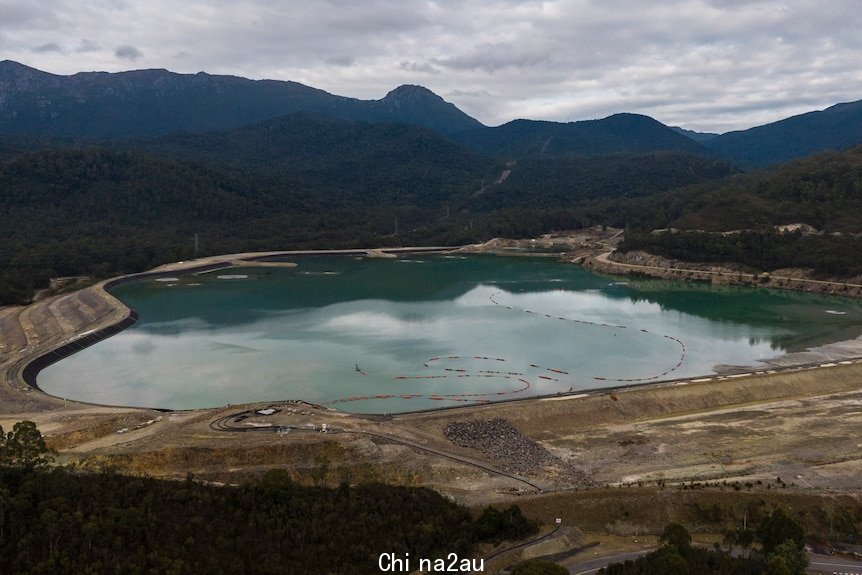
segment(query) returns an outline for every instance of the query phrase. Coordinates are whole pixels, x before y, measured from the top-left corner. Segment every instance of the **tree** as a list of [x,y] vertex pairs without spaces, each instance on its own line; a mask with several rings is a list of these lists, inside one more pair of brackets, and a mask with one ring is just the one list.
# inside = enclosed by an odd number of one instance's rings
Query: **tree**
[[783,557],[777,556],[771,556],[766,570],[763,575],[794,575],[794,573],[788,565]]
[[24,469],[30,469],[50,463],[53,459],[54,451],[47,446],[35,423],[31,421],[20,421],[15,424],[12,430],[5,435],[5,440],[2,445],[2,456],[0,462],[13,464]]
[[724,534],[723,543],[727,546],[727,550],[728,554],[732,554],[734,545],[739,543],[737,532],[729,528]]
[[498,542],[504,539],[514,540],[523,538],[538,532],[538,523],[524,517],[518,505],[512,505],[501,511],[491,506],[486,507],[475,523],[474,532],[474,538],[479,541],[486,540],[494,540]]
[[691,548],[691,537],[687,530],[679,523],[669,523],[664,529],[660,537],[660,542],[670,545],[674,545],[679,551],[683,555]]
[[[3,542],[5,538],[5,531],[6,509],[11,498],[11,492],[7,488],[0,486],[0,542]],[[0,431],[2,431],[1,427]]]
[[751,546],[754,541],[755,537],[755,533],[750,529],[744,529],[739,533],[738,537],[738,541],[742,548],[743,552],[743,556],[748,556],[748,550]]
[[[655,552],[652,563],[653,573],[671,574],[678,575],[687,575],[692,572],[689,564],[675,544],[671,543]],[[670,524],[674,526],[680,524]],[[684,534],[688,535],[687,530]]]
[[513,568],[512,575],[567,575],[568,571],[561,566],[551,562],[537,559],[532,559],[520,563]]
[[790,540],[800,548],[804,546],[804,530],[801,525],[786,515],[782,509],[778,508],[772,512],[770,516],[761,523],[757,533],[762,542],[763,550],[764,554],[770,554],[781,544],[786,540]]
[[770,556],[769,563],[771,568],[773,561],[780,561],[787,567],[788,571],[791,575],[804,575],[810,562],[808,555],[803,548],[796,545],[793,541],[789,539],[778,545]]

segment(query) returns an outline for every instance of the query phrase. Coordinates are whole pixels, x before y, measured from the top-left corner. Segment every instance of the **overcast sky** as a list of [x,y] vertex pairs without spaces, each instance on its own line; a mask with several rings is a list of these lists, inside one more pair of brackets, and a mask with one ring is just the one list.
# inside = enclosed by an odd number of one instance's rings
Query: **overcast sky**
[[530,2],[499,0],[295,0],[146,0],[0,0],[0,57],[58,74],[152,68],[296,81],[340,95],[376,100],[400,84],[423,84],[488,126],[519,118],[565,121],[598,118],[622,111],[647,114],[667,124],[698,130],[723,132],[758,125],[840,102],[862,99],[862,7],[859,0],[664,0],[557,0]]

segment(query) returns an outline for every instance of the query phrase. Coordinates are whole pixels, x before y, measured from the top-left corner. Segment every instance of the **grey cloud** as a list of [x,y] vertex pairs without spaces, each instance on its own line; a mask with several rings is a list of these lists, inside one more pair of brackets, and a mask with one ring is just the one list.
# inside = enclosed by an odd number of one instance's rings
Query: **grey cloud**
[[[0,0],[0,43],[4,56],[62,74],[88,69],[121,70],[146,53],[147,62],[182,72],[204,72],[299,81],[340,95],[377,99],[399,84],[421,82],[487,124],[496,125],[520,116],[563,121],[600,117],[623,111],[646,113],[664,122],[707,131],[727,131],[862,97],[862,72],[855,63],[862,61],[862,15],[857,0],[831,0],[826,8],[820,0],[666,0],[657,3],[619,0],[317,0],[290,3],[271,0],[115,2],[104,0],[46,0],[38,3]],[[81,54],[76,59],[52,50],[34,52],[32,46],[45,46],[46,37]]]
[[413,73],[428,74],[432,74],[436,75],[441,73],[440,69],[426,62],[406,61],[402,61],[397,65],[401,69]]
[[348,32],[391,34],[418,30],[430,24],[430,20],[425,16],[424,11],[416,2],[407,2],[396,0],[367,0],[363,2],[323,2],[332,5],[333,9],[323,13],[320,22],[325,26],[333,28],[333,32],[341,31]]
[[352,66],[355,62],[355,58],[346,54],[341,56],[336,56],[328,58],[324,61],[328,64],[341,67],[347,67]]
[[542,50],[536,46],[507,43],[498,43],[494,44],[486,44],[475,47],[467,53],[457,56],[439,59],[434,62],[444,67],[460,70],[482,70],[493,73],[507,68],[520,69],[541,65],[550,65],[554,58],[551,51]]
[[143,53],[137,48],[131,45],[125,44],[116,47],[114,53],[117,58],[134,61],[143,56]]
[[43,6],[33,3],[9,1],[0,1],[0,22],[3,22],[4,28],[17,28],[29,24],[37,24],[42,23],[46,24],[55,22],[55,18],[47,6]]
[[98,52],[101,48],[98,43],[87,39],[82,39],[75,51],[80,53]]
[[32,48],[32,51],[38,53],[56,52],[57,53],[65,53],[64,49],[56,42],[50,42]]

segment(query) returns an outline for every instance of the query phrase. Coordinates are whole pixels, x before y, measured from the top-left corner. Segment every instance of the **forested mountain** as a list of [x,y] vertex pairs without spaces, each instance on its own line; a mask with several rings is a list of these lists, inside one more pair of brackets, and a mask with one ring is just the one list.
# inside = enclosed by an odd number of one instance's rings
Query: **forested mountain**
[[697,156],[676,153],[527,161],[510,168],[510,179],[495,185],[505,166],[420,127],[343,121],[307,114],[295,114],[226,132],[170,135],[153,140],[115,141],[101,148],[90,145],[32,150],[30,145],[59,145],[63,142],[4,139],[12,157],[0,163],[0,302],[25,302],[35,288],[44,287],[50,277],[77,275],[105,276],[123,272],[141,271],[160,263],[193,257],[194,235],[198,235],[201,255],[249,250],[348,247],[395,244],[463,243],[500,235],[535,234],[550,228],[576,227],[584,223],[579,210],[584,202],[619,195],[641,196],[729,174],[729,166]]
[[751,173],[739,173],[640,197],[617,199],[601,197],[583,206],[591,221],[611,225],[646,230],[661,228],[696,229],[711,231],[724,231],[744,229],[766,230],[782,224],[805,223],[827,232],[862,233],[862,145],[842,152],[826,152]]
[[77,138],[134,138],[178,132],[223,131],[298,112],[309,112],[334,118],[375,123],[398,123],[426,127],[485,154],[511,159],[675,150],[707,154],[712,152],[744,168],[765,166],[829,149],[842,149],[862,143],[862,101],[838,105],[747,130],[718,135],[671,128],[647,116],[619,113],[603,119],[564,123],[518,119],[494,128],[487,127],[424,87],[409,85],[398,87],[379,100],[361,100],[336,95],[291,81],[258,80],[202,73],[180,74],[158,69],[129,71],[117,73],[83,72],[68,76],[53,75],[8,60],[0,62],[0,134]]
[[[174,74],[163,70],[54,76],[8,61],[0,63],[0,303],[24,302],[51,277],[70,275],[105,276],[192,257],[195,235],[202,255],[249,250],[465,243],[500,236],[532,236],[554,230],[601,224],[637,229],[668,227],[720,230],[742,228],[765,229],[776,224],[802,222],[827,231],[862,232],[860,149],[823,155],[745,176],[690,138],[646,116],[620,113],[601,120],[567,123],[519,121],[488,129],[422,87],[405,85],[378,101],[367,102],[339,97],[295,83],[260,81],[224,76]],[[859,112],[859,102],[826,110],[805,125],[823,127]],[[783,126],[799,126],[799,119],[789,119]],[[852,139],[847,127],[834,130]],[[344,119],[352,114],[370,121]]]
[[385,202],[426,207],[480,187],[482,176],[494,174],[495,161],[465,148],[426,128],[401,124],[376,124],[340,120],[309,113],[298,113],[223,132],[171,134],[152,140],[125,141],[116,145],[171,159],[181,159],[222,169],[265,176],[296,196],[302,194],[306,201],[330,208],[348,208],[348,203],[359,202],[364,206]]
[[[638,249],[686,261],[743,263],[763,271],[789,267],[808,268],[820,274],[847,278],[862,275],[862,217],[862,146],[841,152],[827,152],[762,171],[728,178],[623,203],[606,202],[592,216],[619,225],[623,223],[635,228],[628,233],[621,250]],[[804,222],[827,234],[776,233],[775,226]],[[671,227],[686,231],[675,233],[652,234],[650,229]],[[730,234],[714,233],[740,229],[749,231]]]
[[179,74],[159,69],[115,73],[84,72],[68,76],[52,75],[8,60],[0,62],[0,132],[32,135],[111,138],[155,135],[178,131],[224,130],[299,111],[315,112],[338,118],[376,122],[398,122],[425,126],[445,134],[477,127],[481,124],[428,90],[417,86],[403,86],[394,90],[381,100],[364,101],[335,95],[294,82],[267,80],[256,81],[238,77],[205,74]]
[[453,134],[453,138],[477,150],[493,155],[513,158],[536,157],[553,157],[579,155],[592,156],[622,152],[644,152],[660,150],[678,150],[696,153],[709,153],[704,147],[653,119],[646,116],[621,113],[603,119],[564,123],[526,120],[516,120],[495,128],[478,128]]
[[700,132],[689,130],[676,126],[671,126],[671,129],[678,133],[698,142],[705,142],[713,139],[719,136],[719,133],[704,132]]
[[827,152],[781,165],[771,169],[737,176],[725,181],[708,183],[685,190],[665,200],[671,206],[669,226],[687,229],[722,230],[745,229],[762,229],[773,226],[800,222],[828,232],[862,233],[862,146],[841,152]]
[[298,112],[309,112],[334,118],[379,123],[398,123],[420,126],[445,134],[482,153],[508,157],[588,155],[673,149],[704,153],[706,149],[649,117],[631,114],[619,114],[600,120],[565,123],[518,120],[496,128],[487,128],[424,87],[407,85],[395,89],[380,100],[365,101],[330,94],[298,83],[267,80],[255,81],[239,77],[199,74],[179,74],[157,69],[115,73],[84,72],[68,76],[52,75],[8,60],[0,63],[0,133],[73,138],[128,138],[183,132],[223,131]]
[[142,270],[163,262],[192,258],[195,233],[200,238],[201,255],[248,250],[347,247],[407,244],[458,244],[502,236],[532,236],[554,230],[599,224],[647,230],[665,227],[712,230],[748,228],[764,230],[780,224],[803,222],[827,231],[862,233],[862,148],[819,155],[760,172],[740,174],[723,162],[680,152],[521,160],[508,166],[462,148],[425,129],[401,125],[373,125],[298,114],[223,133],[166,136],[150,142],[128,141],[105,148],[68,148],[26,151],[35,142],[4,139],[14,157],[0,164],[0,302],[23,302],[51,277],[80,274],[102,276]]
[[538,159],[519,160],[505,181],[472,198],[469,205],[479,211],[488,211],[499,208],[523,207],[553,209],[574,207],[587,201],[604,200],[621,200],[656,194],[684,186],[715,180],[736,173],[736,169],[724,162],[696,154],[670,151],[663,152],[616,154],[606,156]]
[[706,146],[718,154],[744,167],[762,167],[810,155],[819,151],[843,149],[862,144],[862,100],[838,104],[821,111],[817,111],[795,116],[776,122],[742,131],[729,132],[705,142]]
[[404,232],[422,228],[442,215],[444,202],[460,200],[481,186],[482,176],[493,173],[494,161],[474,154],[422,127],[349,122],[301,114],[201,139],[179,135],[145,145],[141,142],[113,143],[105,148],[83,147],[27,151],[28,143],[7,139],[8,147],[20,151],[0,166],[0,302],[25,301],[34,288],[44,286],[50,277],[82,274],[99,276],[146,269],[158,263],[192,258],[192,238],[198,233],[202,248],[200,255],[254,249],[288,249],[292,247],[353,247],[402,242],[402,237],[390,237],[399,225]]

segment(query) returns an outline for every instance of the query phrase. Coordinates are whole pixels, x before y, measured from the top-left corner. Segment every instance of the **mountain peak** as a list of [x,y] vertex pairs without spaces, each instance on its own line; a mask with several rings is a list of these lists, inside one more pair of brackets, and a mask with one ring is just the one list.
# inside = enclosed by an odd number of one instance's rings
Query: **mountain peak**
[[431,90],[423,86],[414,84],[402,84],[389,92],[390,95],[395,94],[401,93],[420,92],[425,93],[434,94]]
[[406,100],[423,101],[431,100],[440,101],[444,101],[441,97],[429,89],[419,85],[406,84],[397,87],[389,92],[383,99],[383,101],[402,101]]
[[387,113],[392,120],[404,123],[424,125],[445,133],[452,133],[473,128],[482,127],[481,123],[466,114],[434,92],[422,86],[406,84],[398,87],[389,92],[385,97],[377,102],[378,109]]

